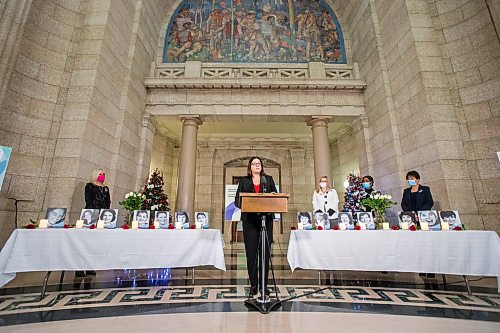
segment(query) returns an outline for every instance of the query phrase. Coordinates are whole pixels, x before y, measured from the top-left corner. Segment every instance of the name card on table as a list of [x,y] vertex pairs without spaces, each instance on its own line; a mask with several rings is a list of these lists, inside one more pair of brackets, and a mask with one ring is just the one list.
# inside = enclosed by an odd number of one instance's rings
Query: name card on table
[[299,230],[303,230],[304,228],[303,223],[299,222],[297,226],[298,231]]
[[103,229],[104,227],[104,220],[98,220],[97,223],[96,228],[99,229]]
[[405,222],[401,222],[401,229],[404,230],[408,230],[409,228],[409,227],[408,223]]
[[441,224],[441,229],[444,230],[450,230],[450,227],[448,222],[446,222],[442,221]]
[[132,229],[138,229],[138,221],[132,221],[131,225]]
[[342,230],[346,230],[347,228],[346,223],[342,223],[342,222],[337,225],[339,225],[339,229]]
[[383,230],[389,230],[390,228],[390,227],[389,223],[385,222],[383,222],[382,225]]
[[182,224],[184,223],[180,222],[175,222],[175,229],[179,230],[182,229]]
[[38,228],[42,229],[43,228],[47,228],[48,226],[48,220],[46,219],[40,219]]
[[75,228],[83,228],[84,222],[83,220],[78,220],[77,219]]
[[429,229],[428,222],[420,222],[420,226],[422,231],[429,231]]
[[154,223],[155,229],[159,229],[160,227],[160,223],[159,222],[155,220]]
[[195,228],[197,229],[201,229],[201,222],[195,222]]

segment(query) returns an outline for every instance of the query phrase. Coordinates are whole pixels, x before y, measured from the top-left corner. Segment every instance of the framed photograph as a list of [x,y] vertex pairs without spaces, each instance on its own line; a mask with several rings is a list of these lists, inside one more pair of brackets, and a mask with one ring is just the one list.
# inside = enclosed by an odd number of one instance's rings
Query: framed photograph
[[297,221],[298,223],[302,223],[303,225],[304,230],[311,230],[312,228],[312,217],[311,219],[312,213],[308,212],[298,212],[297,215]]
[[407,223],[408,227],[411,227],[412,225],[416,227],[417,220],[415,212],[411,211],[405,211],[403,212],[399,212],[398,214],[399,222],[399,226],[401,229],[401,223]]
[[446,222],[448,223],[451,230],[452,230],[456,227],[464,228],[459,217],[458,211],[439,211],[439,215],[441,222]]
[[426,211],[418,211],[418,217],[420,222],[427,222],[428,224],[429,230],[434,231],[440,231],[441,229],[441,225],[439,220],[438,217],[437,211],[433,210],[428,210]]
[[99,218],[99,209],[82,209],[80,216],[80,220],[83,220],[83,228],[90,228],[91,225],[96,225]]
[[101,209],[100,212],[100,220],[104,220],[104,228],[108,229],[112,229],[116,228],[116,225],[118,213],[118,209]]
[[346,225],[346,229],[351,230],[355,229],[353,228],[355,227],[353,218],[351,212],[339,212],[338,215],[338,223],[343,223]]
[[365,225],[367,230],[375,230],[376,228],[376,226],[372,215],[371,212],[356,212],[357,215],[358,225],[363,224]]
[[175,222],[177,223],[181,223],[182,225],[182,229],[189,229],[189,216],[187,212],[183,211],[178,211],[180,212],[175,212]]
[[316,228],[320,226],[325,230],[329,230],[330,228],[330,222],[328,218],[328,214],[326,213],[316,213],[315,216],[315,224]]
[[133,220],[138,222],[138,228],[141,229],[148,229],[149,227],[150,215],[150,211],[148,210],[134,210],[133,216]]
[[209,229],[209,216],[208,212],[195,212],[196,223],[197,222],[201,224],[201,229]]
[[158,222],[161,229],[168,229],[169,223],[169,211],[155,211],[155,220]]
[[46,216],[45,217],[47,220],[47,228],[63,228],[65,223],[65,218],[67,209],[65,208],[48,208],[46,212]]

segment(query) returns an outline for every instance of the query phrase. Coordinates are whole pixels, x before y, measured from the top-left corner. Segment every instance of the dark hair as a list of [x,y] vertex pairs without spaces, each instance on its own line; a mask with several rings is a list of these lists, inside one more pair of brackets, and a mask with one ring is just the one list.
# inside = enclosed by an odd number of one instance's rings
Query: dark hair
[[339,212],[338,214],[338,218],[339,222],[341,220],[341,216],[348,216],[349,220],[349,224],[353,224],[353,218],[352,214],[351,214],[348,212]]
[[92,217],[94,213],[91,209],[87,209],[83,211],[81,215],[82,216],[83,216],[87,213],[90,213]]
[[409,171],[406,175],[406,179],[409,179],[409,177],[413,176],[415,179],[420,180],[420,176],[418,172],[413,170],[411,171]]
[[264,167],[263,163],[261,158],[257,156],[253,156],[255,157],[251,157],[249,160],[247,168],[247,175],[248,177],[252,177],[251,165],[253,160],[256,159],[258,159],[261,164],[261,168],[260,177],[265,176]]
[[187,213],[188,212],[183,211],[177,212],[176,218],[177,217],[182,215],[185,216],[186,220],[185,224],[186,223],[190,222],[189,221],[189,217]]
[[112,209],[104,209],[101,214],[100,217],[102,220],[104,213],[109,212],[111,212],[113,216],[113,220],[117,219],[116,218],[116,212]]
[[167,217],[168,213],[167,211],[157,211],[156,214],[157,218],[160,214],[165,214]]
[[361,219],[361,217],[365,215],[370,217],[371,220],[371,214],[367,212],[363,212],[359,214],[359,219]]
[[364,177],[363,175],[362,180],[365,178],[367,178],[373,185],[374,181],[374,180],[372,176],[368,175],[365,176]]
[[451,217],[456,218],[456,213],[455,215],[454,211],[440,211],[440,213],[439,213],[441,217],[441,218],[445,219],[443,218]]
[[196,214],[196,218],[197,220],[200,215],[201,215],[205,217],[206,217],[206,214],[203,212],[199,212]]
[[399,214],[400,220],[403,215],[408,216],[413,220],[411,221],[416,221],[416,216],[414,212],[410,211],[404,211],[406,212],[402,212]]
[[298,215],[298,220],[300,223],[300,219],[301,217],[305,217],[307,218],[309,223],[311,222],[311,218],[308,212],[299,212]]
[[142,213],[146,213],[146,215],[148,215],[147,210],[139,210],[137,211],[137,215],[138,215]]

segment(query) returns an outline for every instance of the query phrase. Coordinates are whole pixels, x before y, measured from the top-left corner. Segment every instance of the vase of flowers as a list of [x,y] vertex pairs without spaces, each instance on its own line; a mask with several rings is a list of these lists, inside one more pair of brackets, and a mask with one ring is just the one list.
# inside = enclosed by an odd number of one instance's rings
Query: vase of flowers
[[362,205],[370,208],[374,211],[375,215],[376,222],[378,225],[378,229],[382,229],[383,223],[387,223],[386,214],[386,210],[391,207],[397,204],[397,202],[392,201],[392,196],[374,192],[367,197],[362,200]]
[[122,207],[129,211],[128,219],[128,223],[130,226],[131,222],[132,216],[134,210],[140,210],[146,197],[144,194],[137,192],[130,192],[125,195],[125,199],[119,203]]

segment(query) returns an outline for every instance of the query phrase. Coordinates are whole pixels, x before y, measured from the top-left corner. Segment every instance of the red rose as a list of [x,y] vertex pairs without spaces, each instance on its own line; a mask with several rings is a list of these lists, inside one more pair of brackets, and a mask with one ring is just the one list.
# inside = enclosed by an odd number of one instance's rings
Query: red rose
[[149,226],[149,229],[155,229],[155,225],[153,224]]
[[458,226],[457,226],[453,229],[456,231],[461,231],[462,229],[462,227]]
[[129,229],[129,226],[127,224],[123,224],[122,227],[122,229],[127,230]]
[[355,226],[355,230],[361,230],[361,228],[358,224],[358,226]]
[[189,229],[196,229],[196,225],[191,225],[190,224]]
[[390,228],[393,230],[399,230],[398,226],[395,225]]
[[96,225],[92,224],[89,228],[90,229],[96,229]]
[[317,229],[318,230],[323,230],[323,227],[322,226],[318,226]]
[[31,223],[31,224],[26,225],[25,228],[28,229],[35,229],[36,227],[36,225]]
[[339,230],[339,226],[335,225],[333,228],[333,230]]
[[70,225],[68,224],[64,224],[64,228],[66,229],[70,228]]
[[413,225],[412,224],[409,228],[410,231],[416,231],[416,227]]
[[174,225],[173,224],[169,224],[168,229],[174,229]]
[[291,230],[296,230],[297,228],[295,226],[291,226]]

